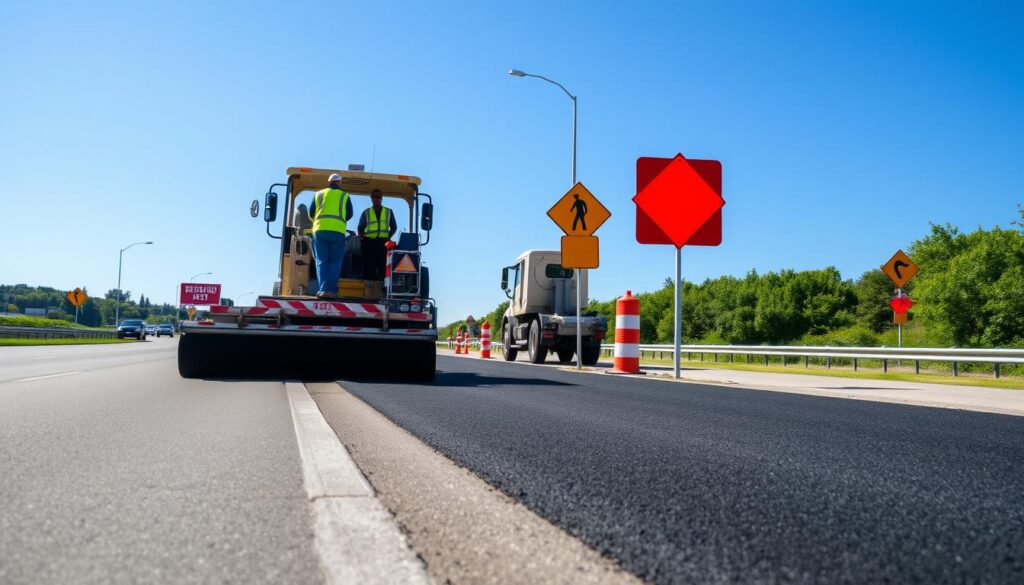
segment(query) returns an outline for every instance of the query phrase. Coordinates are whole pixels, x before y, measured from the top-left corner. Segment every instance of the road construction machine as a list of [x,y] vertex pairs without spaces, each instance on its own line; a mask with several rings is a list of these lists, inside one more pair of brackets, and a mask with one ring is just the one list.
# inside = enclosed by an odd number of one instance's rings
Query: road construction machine
[[569,363],[576,352],[577,326],[582,330],[582,364],[593,365],[597,363],[607,328],[607,319],[594,312],[586,312],[582,306],[579,324],[576,318],[576,287],[581,286],[581,299],[587,299],[587,279],[585,273],[581,280],[579,271],[561,266],[561,252],[530,250],[520,255],[514,264],[502,269],[501,287],[511,301],[502,318],[501,330],[503,358],[513,362],[521,349],[526,349],[531,363],[543,363],[550,351],[557,355],[559,362]]
[[[271,185],[261,206],[268,236],[279,239],[278,277],[271,294],[258,296],[252,306],[211,306],[206,318],[182,323],[177,355],[179,374],[187,378],[232,375],[253,376],[270,369],[280,376],[324,378],[381,373],[430,382],[436,372],[437,310],[429,291],[429,272],[420,251],[429,242],[433,210],[431,196],[420,191],[421,180],[416,176],[365,172],[360,165],[351,165],[346,170],[299,167],[288,168],[286,182]],[[309,207],[300,201],[327,187],[331,174],[341,175],[341,188],[349,193],[355,217],[349,218],[345,257],[336,299],[317,299],[318,282],[313,255]],[[376,189],[383,194],[384,204],[402,215],[408,210],[408,224],[389,247],[382,281],[364,279],[360,238],[353,232],[361,211],[370,205],[369,194]],[[284,216],[278,235],[271,231],[278,217],[279,198],[283,195]],[[252,202],[251,215],[257,218],[261,208],[258,200]]]

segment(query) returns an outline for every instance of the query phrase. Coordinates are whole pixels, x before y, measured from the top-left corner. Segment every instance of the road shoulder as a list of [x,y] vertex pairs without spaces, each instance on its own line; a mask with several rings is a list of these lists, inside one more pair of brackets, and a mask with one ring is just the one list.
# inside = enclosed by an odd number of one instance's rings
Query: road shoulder
[[382,502],[388,507],[403,528],[414,549],[425,559],[430,574],[438,583],[526,583],[549,582],[595,583],[641,583],[638,579],[578,540],[443,456],[336,384],[308,384],[310,392],[328,422],[351,453],[356,463],[372,484]]

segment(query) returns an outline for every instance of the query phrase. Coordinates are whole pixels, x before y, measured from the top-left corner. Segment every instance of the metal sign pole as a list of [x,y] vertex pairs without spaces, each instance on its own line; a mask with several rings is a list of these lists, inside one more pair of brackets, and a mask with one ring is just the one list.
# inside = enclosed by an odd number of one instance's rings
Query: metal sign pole
[[676,247],[675,278],[674,311],[674,378],[680,378],[681,329],[681,287],[680,283],[681,277],[681,247]]
[[582,281],[585,276],[585,269],[578,269],[576,293],[576,340],[577,370],[582,369],[582,344],[581,321],[581,299]]
[[[902,348],[902,323],[898,323],[898,347]],[[897,288],[897,297],[903,297],[903,292],[901,288]]]
[[78,324],[79,314],[79,307],[77,304],[75,307],[76,311],[75,318],[75,324]]

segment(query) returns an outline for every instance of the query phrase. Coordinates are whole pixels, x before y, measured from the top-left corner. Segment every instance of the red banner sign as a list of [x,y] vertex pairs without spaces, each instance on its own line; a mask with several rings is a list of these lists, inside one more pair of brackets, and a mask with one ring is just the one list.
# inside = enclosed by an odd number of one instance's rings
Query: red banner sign
[[189,283],[182,283],[180,286],[181,293],[180,300],[180,304],[195,305],[216,305],[220,304],[221,296],[221,284]]

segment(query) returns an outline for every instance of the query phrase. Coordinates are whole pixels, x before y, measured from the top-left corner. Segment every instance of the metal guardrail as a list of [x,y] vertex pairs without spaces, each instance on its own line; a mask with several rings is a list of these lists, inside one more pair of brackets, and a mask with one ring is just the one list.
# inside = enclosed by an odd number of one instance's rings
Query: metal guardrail
[[[686,354],[687,361],[696,361],[691,358],[697,354],[702,362],[706,354],[712,356],[713,361],[718,362],[719,356],[728,356],[731,364],[737,355],[746,356],[749,364],[752,356],[763,356],[767,366],[771,357],[780,357],[783,366],[787,365],[789,357],[802,358],[806,368],[811,358],[824,359],[827,368],[831,368],[833,359],[850,360],[854,371],[858,371],[860,359],[882,361],[882,371],[887,373],[890,362],[913,361],[916,375],[920,373],[920,362],[939,362],[951,364],[952,376],[959,376],[959,365],[965,363],[981,363],[993,365],[993,377],[1000,378],[1000,365],[1024,365],[1024,349],[931,348],[918,347],[906,348],[877,347],[791,346],[684,345],[679,348],[681,355]],[[645,356],[656,359],[672,359],[675,353],[672,344],[640,344],[641,359]],[[614,344],[601,344],[602,356],[612,356]],[[479,347],[479,341],[475,339],[469,341],[472,347]],[[501,342],[491,342],[495,349],[501,349]]]
[[92,338],[111,339],[116,338],[116,332],[110,331],[69,328],[48,328],[26,327],[0,326],[0,337],[5,338],[50,339],[79,339]]

